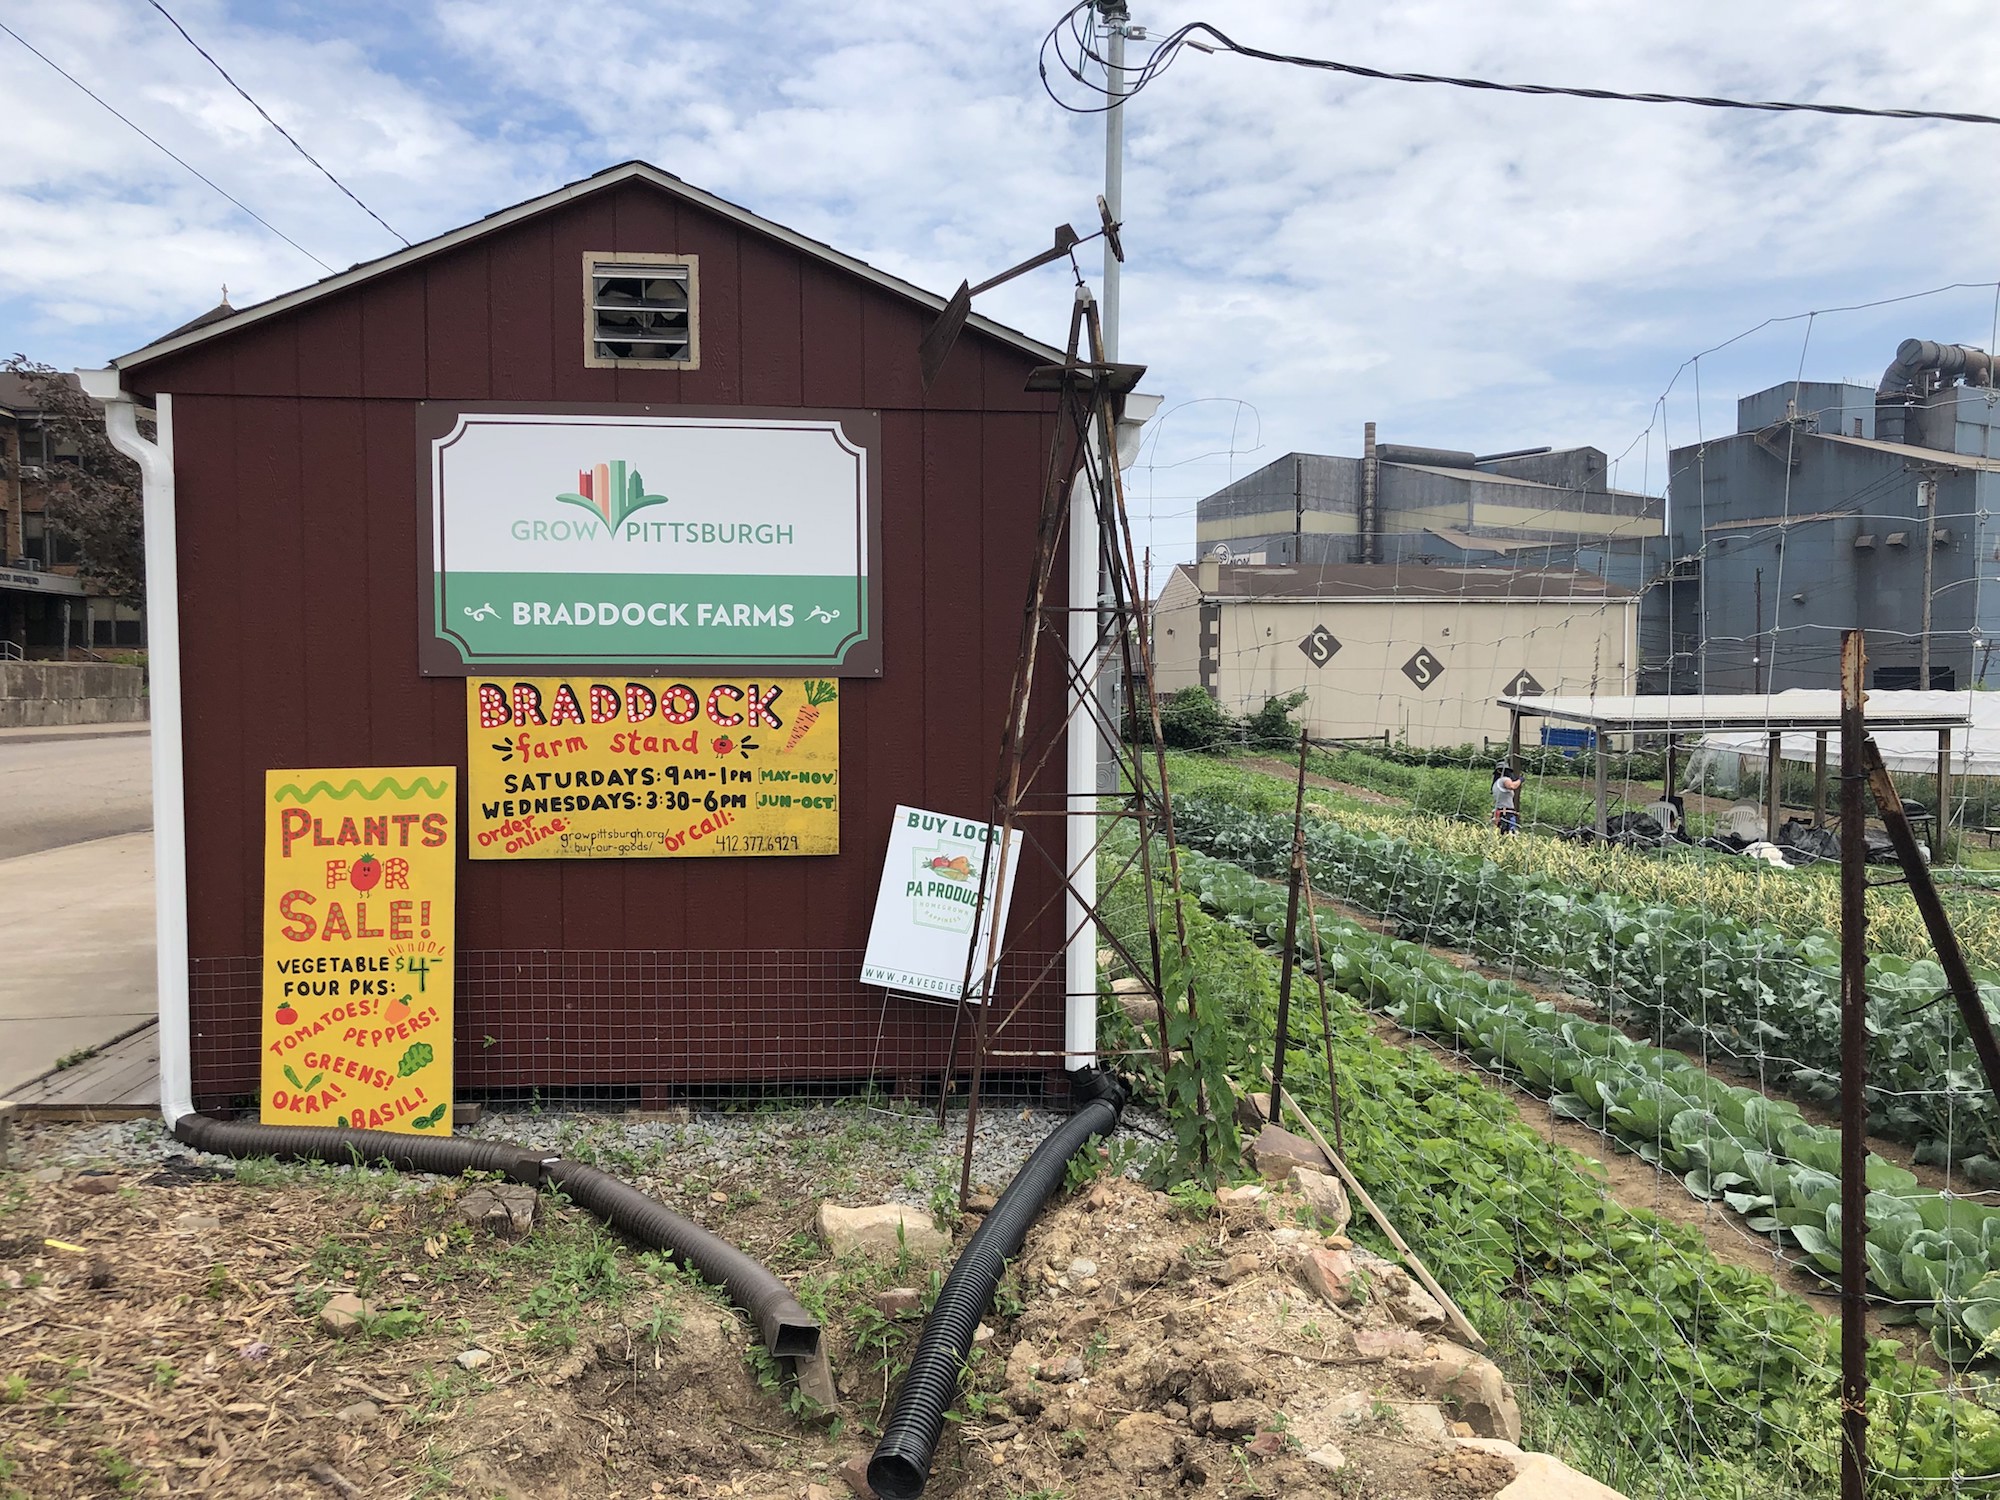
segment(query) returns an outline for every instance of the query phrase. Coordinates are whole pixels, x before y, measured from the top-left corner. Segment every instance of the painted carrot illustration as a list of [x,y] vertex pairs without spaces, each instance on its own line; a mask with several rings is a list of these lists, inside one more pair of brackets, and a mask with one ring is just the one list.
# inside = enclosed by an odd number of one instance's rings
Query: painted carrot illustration
[[821,717],[820,706],[834,700],[838,690],[835,682],[808,679],[805,683],[806,704],[797,711],[790,735],[783,748],[785,752],[790,752]]

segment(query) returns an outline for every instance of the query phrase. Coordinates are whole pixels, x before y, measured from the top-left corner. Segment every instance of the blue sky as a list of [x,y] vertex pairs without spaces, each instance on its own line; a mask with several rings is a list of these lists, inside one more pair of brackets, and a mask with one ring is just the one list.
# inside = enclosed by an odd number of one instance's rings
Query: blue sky
[[[1158,559],[1187,557],[1198,496],[1288,450],[1353,453],[1370,418],[1387,440],[1480,450],[1590,442],[1619,458],[1618,483],[1658,491],[1668,444],[1732,427],[1735,397],[1796,375],[1874,381],[1906,335],[1993,346],[2000,305],[2000,128],[1785,117],[1525,98],[1352,80],[1190,52],[1128,108],[1123,349],[1167,402],[1131,486]],[[166,0],[169,9],[281,121],[402,234],[416,240],[635,156],[941,292],[1042,249],[1055,222],[1088,226],[1104,163],[1100,120],[1063,113],[1042,94],[1035,52],[1061,0],[922,7],[876,0],[656,3],[639,0],[413,0],[406,4]],[[1409,0],[1392,7],[1314,0],[1133,0],[1133,18],[1159,32],[1202,18],[1257,46],[1396,68],[1620,88],[2000,111],[2000,35],[1987,0],[1946,0],[1890,10],[1860,3]],[[58,365],[98,364],[213,305],[225,281],[239,306],[319,277],[320,268],[237,211],[2,35],[8,147],[0,171],[0,344]],[[144,0],[0,1],[0,17],[262,216],[336,268],[397,244],[290,150]],[[992,295],[982,310],[1052,340],[1067,323],[1065,272],[1054,267]],[[1809,318],[1956,282],[1983,286]],[[1690,365],[1690,359],[1772,318],[1784,319]]]

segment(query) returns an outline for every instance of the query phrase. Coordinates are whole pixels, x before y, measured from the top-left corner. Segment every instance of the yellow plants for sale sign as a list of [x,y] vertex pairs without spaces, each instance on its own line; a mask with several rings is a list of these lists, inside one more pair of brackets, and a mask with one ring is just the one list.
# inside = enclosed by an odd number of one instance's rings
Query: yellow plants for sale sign
[[458,771],[452,767],[268,770],[266,784],[261,1120],[270,1124],[320,1125],[445,1134],[451,1130],[454,919]]
[[839,853],[839,683],[831,679],[709,679],[633,681],[574,678],[469,678],[468,683],[468,852],[472,859],[503,859],[819,855]]

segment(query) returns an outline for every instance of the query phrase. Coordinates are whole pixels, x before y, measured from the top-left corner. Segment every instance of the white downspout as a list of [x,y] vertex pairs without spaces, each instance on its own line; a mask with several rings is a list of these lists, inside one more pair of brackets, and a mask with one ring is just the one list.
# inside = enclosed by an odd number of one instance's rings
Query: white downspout
[[104,405],[107,434],[114,447],[137,463],[141,471],[149,656],[152,794],[156,908],[156,982],[158,998],[161,1114],[169,1126],[194,1111],[192,1098],[185,818],[172,400],[166,393],[155,398],[156,438],[150,442],[139,433],[132,395],[122,388],[117,368],[77,371],[85,393]]
[[[1080,701],[1075,701],[1068,721],[1066,743],[1066,857],[1070,888],[1065,897],[1065,1068],[1070,1071],[1097,1064],[1098,933],[1078,892],[1087,893],[1091,910],[1096,907],[1098,819],[1093,816],[1097,802],[1100,744],[1106,742],[1106,731]],[[1100,619],[1099,520],[1086,477],[1080,474],[1073,485],[1068,535],[1069,573],[1068,656],[1076,664],[1080,691],[1096,692],[1104,655],[1098,649]],[[1117,463],[1120,471],[1130,467],[1137,454],[1141,428],[1161,404],[1161,398],[1134,393],[1126,397],[1125,410],[1116,427]],[[1150,601],[1130,600],[1136,609],[1148,608]]]

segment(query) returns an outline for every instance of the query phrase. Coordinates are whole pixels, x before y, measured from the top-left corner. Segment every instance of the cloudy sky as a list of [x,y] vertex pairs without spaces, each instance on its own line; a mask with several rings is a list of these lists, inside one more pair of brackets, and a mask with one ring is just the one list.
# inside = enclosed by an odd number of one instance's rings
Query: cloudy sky
[[[1353,453],[1368,418],[1391,440],[1488,451],[1546,443],[1606,448],[1625,487],[1661,489],[1665,446],[1732,426],[1735,397],[1797,375],[1874,381],[1905,335],[1993,346],[2000,315],[2000,128],[1586,103],[1374,82],[1188,51],[1128,108],[1123,349],[1167,401],[1134,483],[1158,557],[1186,556],[1198,496],[1288,450]],[[1102,120],[1060,110],[1040,87],[1036,51],[1066,0],[916,6],[877,0],[406,0],[162,0],[178,20],[288,129],[403,236],[416,240],[635,156],[941,292],[1040,250],[1058,221],[1087,227],[1103,174]],[[0,34],[0,347],[64,366],[104,363],[229,295],[239,306],[285,290],[398,243],[262,122],[147,0],[0,0],[0,20],[298,245],[296,250],[110,115],[13,38]],[[1515,81],[2000,112],[2000,34],[1989,0],[1889,7],[1857,0],[1510,0],[1262,0],[1133,0],[1134,19],[1158,33],[1205,18],[1251,46],[1380,66]],[[991,296],[983,310],[1054,341],[1067,322],[1065,272],[1054,267]]]

